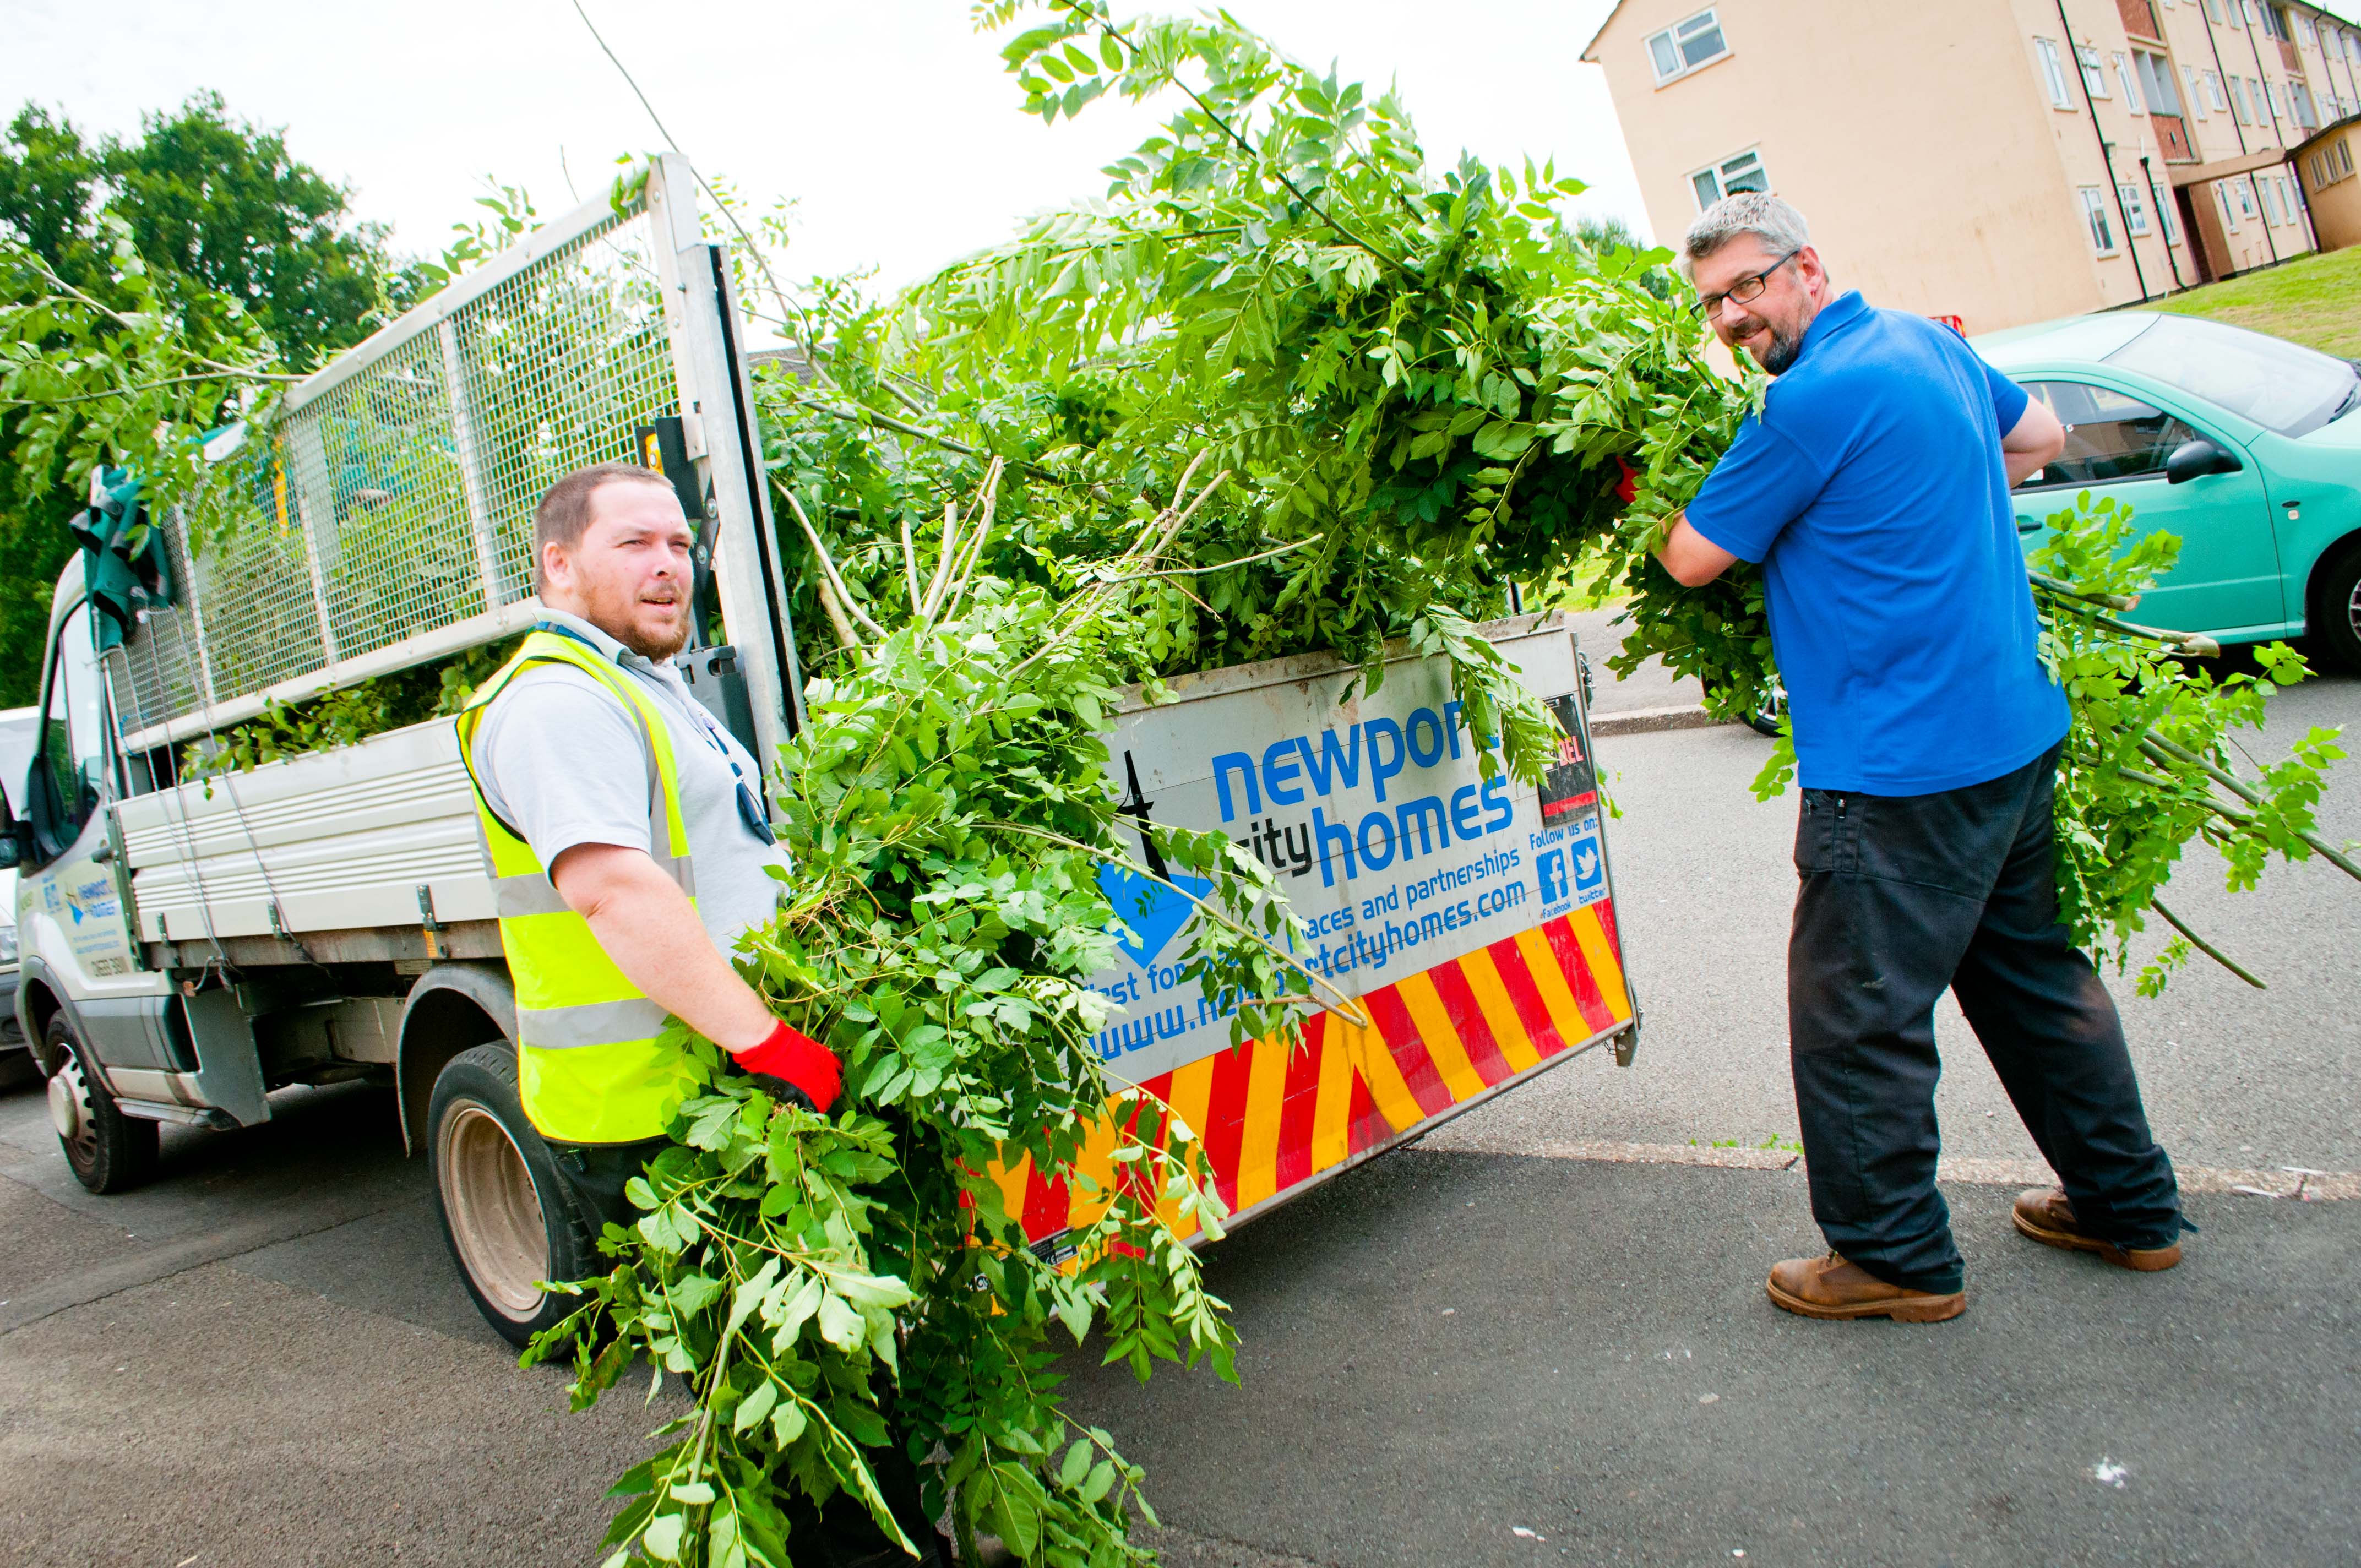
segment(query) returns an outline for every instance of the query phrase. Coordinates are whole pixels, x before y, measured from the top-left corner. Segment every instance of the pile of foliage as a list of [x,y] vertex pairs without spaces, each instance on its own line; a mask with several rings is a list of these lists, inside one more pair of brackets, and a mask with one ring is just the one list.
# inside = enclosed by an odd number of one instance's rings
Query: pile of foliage
[[213,777],[230,771],[247,772],[263,763],[353,744],[376,734],[458,714],[473,697],[475,688],[502,667],[522,640],[514,636],[364,681],[296,703],[270,702],[263,715],[185,744],[179,762],[183,778]]
[[[1148,616],[1148,656],[1166,673],[1314,649],[1369,661],[1389,637],[1465,651],[1467,622],[1602,587],[1624,597],[1629,630],[1617,668],[1653,656],[1703,685],[1725,717],[1757,708],[1776,681],[1759,575],[1743,565],[1700,589],[1683,588],[1653,558],[1669,521],[1696,492],[1766,385],[1718,375],[1704,358],[1704,328],[1653,254],[1586,244],[1561,207],[1582,186],[1545,167],[1492,168],[1467,157],[1436,179],[1400,102],[1301,65],[1226,17],[1116,19],[1102,0],[1053,0],[1003,50],[1030,112],[1054,122],[1109,93],[1184,101],[1162,131],[1113,166],[1104,200],[1034,219],[1020,235],[884,302],[823,286],[779,319],[812,345],[807,376],[767,376],[761,390],[774,477],[818,520],[857,604],[890,609],[906,598],[895,543],[991,457],[1010,465],[1009,524],[994,569],[1043,584],[1104,552],[1100,502],[1163,480],[1170,452],[1204,449],[1238,475],[1228,498],[1174,544],[1177,557],[1212,566]],[[2123,959],[2186,843],[2201,835],[2225,850],[2242,886],[2268,853],[2300,860],[2323,850],[2311,817],[2336,739],[2321,730],[2251,777],[2236,773],[2235,731],[2259,726],[2265,687],[2301,678],[2302,661],[2282,647],[2260,654],[2261,675],[2216,678],[2186,658],[2212,645],[2117,618],[2172,558],[2169,535],[2127,549],[2125,518],[2085,503],[2052,520],[2059,535],[2035,589],[2076,720],[2060,807],[2061,894],[2078,940]],[[845,618],[816,572],[803,585],[811,624]],[[2130,767],[2153,731],[2199,762]],[[1783,740],[1756,786],[1767,797],[1793,778],[1793,751]],[[2153,989],[2190,950],[2178,936],[2141,981]],[[980,25],[1005,25],[1024,6],[979,5]]]
[[[1029,1562],[1095,1566],[1141,1561],[1127,1541],[1141,1472],[1060,1407],[1057,1337],[1096,1333],[1144,1378],[1159,1357],[1231,1367],[1233,1334],[1173,1222],[1186,1215],[1217,1237],[1222,1212],[1190,1153],[1193,1135],[1156,1103],[1116,1098],[1091,1040],[1113,1007],[1088,981],[1115,964],[1120,916],[1099,876],[1107,866],[1152,882],[1130,827],[1119,827],[1099,733],[1125,680],[1154,677],[1136,652],[1163,552],[1189,516],[1182,499],[1149,517],[1135,505],[1115,521],[1133,542],[1076,594],[999,579],[978,569],[993,529],[988,473],[984,504],[904,554],[918,608],[893,627],[863,626],[840,674],[809,687],[810,723],[786,750],[785,910],[742,942],[741,966],[778,1013],[840,1053],[846,1106],[828,1119],[774,1105],[698,1038],[686,1042],[708,1079],[675,1122],[679,1138],[630,1190],[644,1217],[604,1240],[617,1265],[531,1354],[574,1356],[577,1403],[592,1402],[640,1357],[686,1382],[694,1406],[660,1434],[675,1441],[622,1479],[615,1558],[727,1565],[796,1562],[787,1498],[859,1497],[891,1539],[901,1531],[873,1474],[888,1442],[921,1467],[927,1516],[950,1511],[965,1561],[988,1532]],[[1220,834],[1155,828],[1166,865],[1208,883],[1183,962],[1207,994],[1235,1001],[1234,1039],[1290,1036],[1316,979],[1283,955],[1294,922],[1267,871]],[[990,1170],[1028,1160],[1106,1203],[1062,1267],[1034,1253]],[[1094,1191],[1074,1162],[1115,1098],[1121,1124],[1112,1182]]]

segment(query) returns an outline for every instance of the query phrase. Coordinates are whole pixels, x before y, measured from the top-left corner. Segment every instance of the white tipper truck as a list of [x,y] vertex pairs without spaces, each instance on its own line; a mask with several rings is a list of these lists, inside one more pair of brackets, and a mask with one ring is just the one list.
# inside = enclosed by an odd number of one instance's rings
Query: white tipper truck
[[[548,483],[586,462],[634,457],[671,477],[699,534],[701,628],[727,628],[678,658],[693,691],[762,757],[798,728],[800,676],[726,258],[700,233],[691,170],[669,154],[412,311],[293,389],[267,451],[215,465],[223,478],[161,520],[168,578],[113,647],[77,558],[54,593],[34,751],[0,850],[19,867],[17,1019],[38,1060],[65,1158],[93,1191],[120,1191],[153,1173],[163,1124],[229,1132],[269,1120],[275,1091],[358,1080],[390,1086],[404,1146],[429,1157],[450,1253],[487,1321],[519,1343],[561,1310],[541,1283],[595,1273],[598,1261],[514,1093],[514,1008],[470,786],[449,718],[252,767],[183,778],[187,749],[269,709],[516,635],[540,615],[528,581],[531,510]],[[1289,874],[1323,936],[1318,961],[1368,1005],[1371,1028],[1322,1027],[1295,1057],[1229,1047],[1219,1020],[1142,1003],[1101,1042],[1113,1075],[1170,1097],[1202,1130],[1226,1197],[1252,1213],[1600,1042],[1628,1062],[1639,1021],[1622,970],[1572,635],[1556,617],[1528,617],[1496,630],[1568,727],[1565,761],[1538,790],[1482,780],[1438,668],[1406,660],[1372,697],[1333,661],[1298,659],[1192,677],[1180,705],[1126,710],[1112,725],[1133,808],[1234,834]],[[1141,938],[1108,993],[1144,997],[1165,983],[1159,959],[1187,910],[1133,918]],[[1055,1248],[1068,1199],[1007,1178],[1039,1246]]]

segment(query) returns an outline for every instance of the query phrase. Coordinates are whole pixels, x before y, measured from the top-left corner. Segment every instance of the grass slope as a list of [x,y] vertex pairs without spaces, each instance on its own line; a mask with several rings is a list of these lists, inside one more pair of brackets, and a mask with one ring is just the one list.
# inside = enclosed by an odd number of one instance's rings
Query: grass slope
[[2345,358],[2361,358],[2361,246],[2322,255],[2309,255],[2277,268],[2206,286],[2149,308],[2207,317],[2283,337]]

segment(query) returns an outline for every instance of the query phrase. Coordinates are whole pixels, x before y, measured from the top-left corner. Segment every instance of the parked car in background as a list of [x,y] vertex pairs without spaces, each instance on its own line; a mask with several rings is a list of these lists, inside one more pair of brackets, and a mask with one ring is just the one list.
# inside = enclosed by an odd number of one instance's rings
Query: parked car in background
[[[18,981],[18,952],[16,921],[17,874],[14,869],[0,869],[0,1086],[34,1076],[27,1043],[16,1015],[15,1001]],[[37,739],[37,707],[27,707],[0,711],[0,785],[13,812],[24,806],[26,775]]]
[[2315,657],[2361,674],[2361,366],[2271,336],[2199,317],[2118,311],[2020,328],[1973,339],[1979,353],[2053,410],[2068,431],[2064,455],[2015,490],[2017,528],[2028,554],[2048,537],[2046,519],[2086,489],[2130,507],[2138,532],[2169,531],[2182,543],[2177,565],[2142,598],[2137,620],[2178,630],[2203,632],[2228,645],[2310,634]]

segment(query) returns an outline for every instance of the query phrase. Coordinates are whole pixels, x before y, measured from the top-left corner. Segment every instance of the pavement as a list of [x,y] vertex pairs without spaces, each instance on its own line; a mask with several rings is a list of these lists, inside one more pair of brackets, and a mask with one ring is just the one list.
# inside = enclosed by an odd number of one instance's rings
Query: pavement
[[[1634,1067],[1585,1057],[1323,1188],[1212,1250],[1209,1278],[1236,1310],[1243,1386],[1164,1372],[1143,1391],[1087,1350],[1067,1360],[1076,1411],[1109,1426],[1149,1472],[1173,1568],[1514,1563],[2351,1563],[2361,1559],[2352,1480],[2361,1470],[2360,1202],[2299,1202],[2226,1190],[2309,1183],[2281,1168],[2361,1171],[2355,1079],[2361,890],[2318,866],[2277,872],[2235,899],[2192,861],[2177,903],[2268,977],[2268,992],[2193,968],[2154,1002],[2116,982],[2158,1132],[2190,1177],[2200,1235],[2177,1272],[2137,1277],[2017,1238],[2004,1209],[2033,1153],[1955,1012],[1937,1025],[1951,1069],[1938,1095],[1970,1283],[1969,1312],[1949,1325],[1810,1324],[1769,1307],[1761,1282],[1772,1260],[1814,1250],[1785,1068],[1782,967],[1793,800],[1757,806],[1743,789],[1770,744],[1737,727],[1609,734],[1598,749],[1624,815],[1609,830],[1620,915],[1646,1026]],[[403,1157],[389,1094],[346,1086],[276,1096],[272,1124],[229,1135],[166,1129],[160,1178],[137,1192],[100,1200],[72,1183],[33,1090],[0,1094],[0,1561],[32,1565],[596,1563],[608,1481],[645,1452],[674,1396],[567,1414],[561,1374],[524,1370],[474,1314],[445,1256],[423,1162]],[[2361,718],[2361,681],[2326,681],[2276,698],[2273,734]],[[2351,763],[2321,808],[2330,839],[2361,838],[2361,777]],[[1674,704],[1602,683],[1600,706]]]

